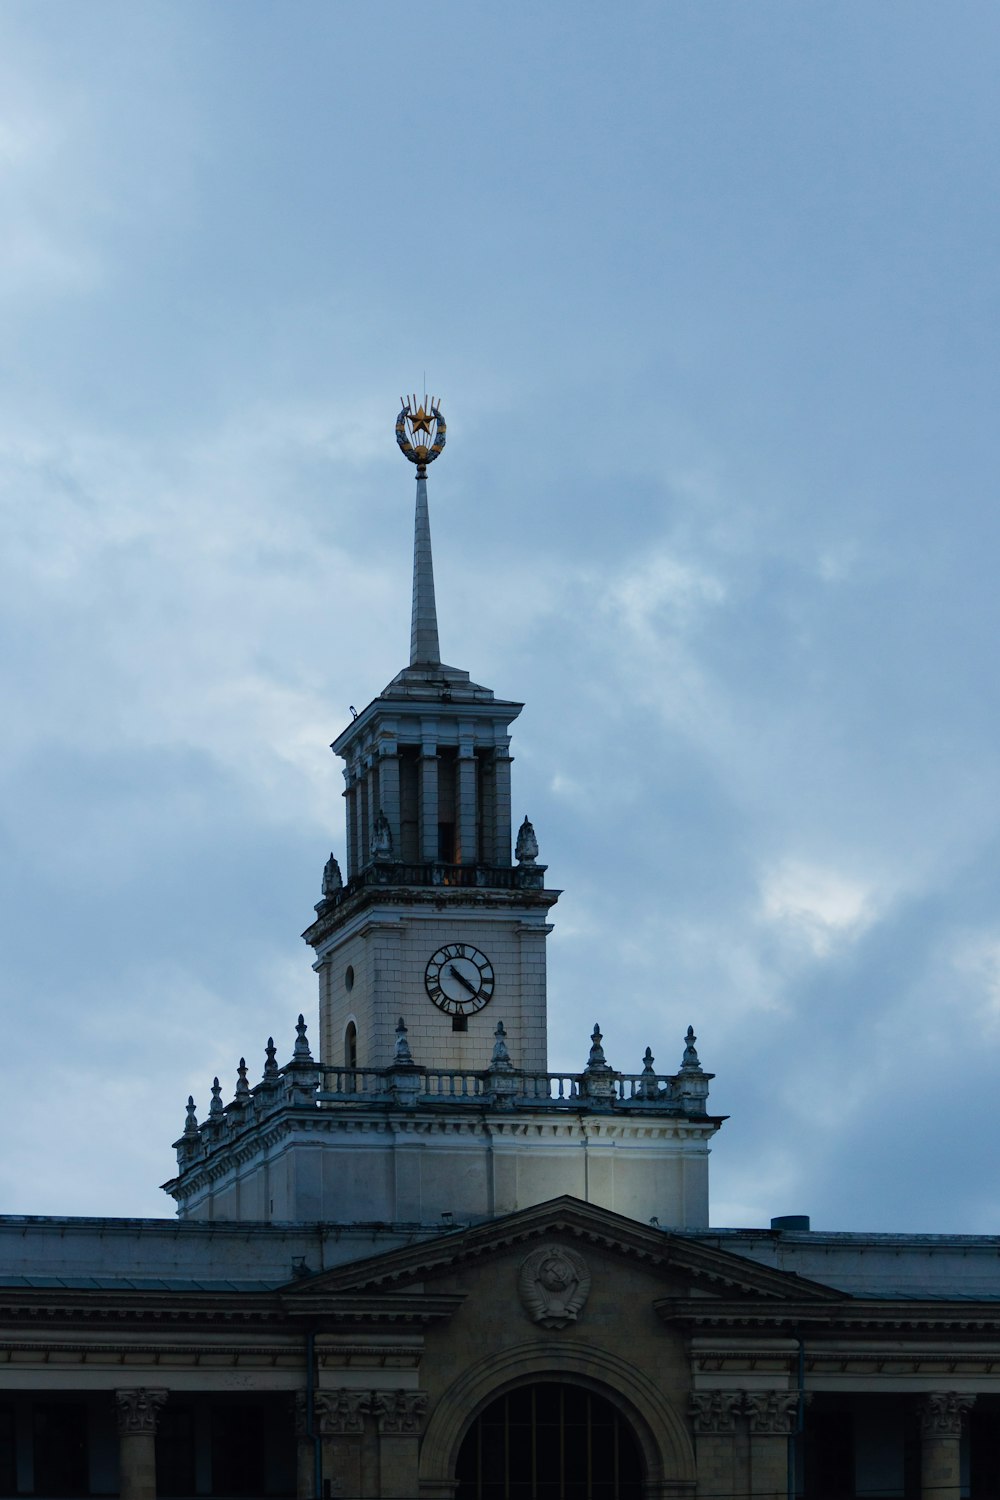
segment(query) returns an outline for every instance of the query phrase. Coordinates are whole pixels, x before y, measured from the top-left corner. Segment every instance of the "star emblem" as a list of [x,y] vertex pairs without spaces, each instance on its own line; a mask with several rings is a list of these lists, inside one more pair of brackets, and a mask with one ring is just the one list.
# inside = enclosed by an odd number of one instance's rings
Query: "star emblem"
[[423,431],[430,435],[430,425],[436,415],[433,411],[425,412],[422,403],[417,411],[409,417],[411,428],[413,434]]

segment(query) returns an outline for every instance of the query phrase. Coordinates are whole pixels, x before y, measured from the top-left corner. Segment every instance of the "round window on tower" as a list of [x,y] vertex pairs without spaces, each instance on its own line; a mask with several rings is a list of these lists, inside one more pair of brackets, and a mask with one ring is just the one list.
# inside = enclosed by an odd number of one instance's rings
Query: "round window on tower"
[[355,981],[355,973],[352,965],[348,965],[345,972],[345,986],[348,991],[352,991]]

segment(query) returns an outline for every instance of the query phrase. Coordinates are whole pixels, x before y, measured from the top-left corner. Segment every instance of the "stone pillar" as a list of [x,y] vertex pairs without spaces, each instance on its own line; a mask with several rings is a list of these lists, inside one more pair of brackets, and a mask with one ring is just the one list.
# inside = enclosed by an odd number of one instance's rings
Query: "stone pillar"
[[119,1491],[121,1500],[156,1500],[155,1436],[159,1412],[169,1393],[163,1389],[138,1388],[115,1391],[118,1420],[119,1446]]
[[371,1410],[371,1395],[370,1391],[342,1388],[321,1392],[316,1398],[318,1430],[322,1441],[322,1477],[324,1485],[328,1484],[332,1496],[354,1497],[377,1493],[376,1489],[365,1486],[362,1471],[362,1446],[365,1427],[365,1414]]
[[919,1405],[921,1440],[921,1500],[961,1500],[960,1449],[963,1416],[968,1413],[975,1401],[975,1395],[952,1392],[933,1392],[922,1399]]
[[494,753],[493,761],[494,777],[494,824],[493,831],[494,861],[497,866],[508,866],[511,861],[511,768],[512,759],[506,747],[498,747]]
[[363,769],[358,765],[354,765],[351,772],[352,778],[350,793],[350,814],[352,875],[359,873],[366,861],[363,797]]
[[755,1391],[746,1393],[745,1402],[750,1434],[750,1494],[754,1500],[787,1500],[788,1486],[789,1442],[795,1431],[798,1407],[798,1393],[783,1391]]
[[379,745],[378,777],[380,805],[389,824],[392,840],[393,859],[399,860],[402,854],[399,759],[396,742],[392,740],[382,740]]
[[372,1395],[372,1410],[378,1421],[379,1445],[380,1496],[410,1500],[417,1495],[419,1487],[419,1442],[428,1400],[426,1392],[397,1390],[393,1391],[375,1391]]
[[744,1391],[735,1389],[693,1393],[691,1400],[691,1412],[697,1453],[697,1479],[699,1500],[713,1500],[720,1496],[742,1497],[749,1493],[749,1461],[746,1424],[740,1419],[744,1411]]
[[460,742],[457,766],[457,787],[456,791],[457,813],[458,861],[465,865],[472,865],[478,862],[477,809],[477,764],[472,740],[463,736]]
[[437,861],[438,855],[438,765],[436,741],[424,738],[419,763],[419,807],[420,859],[425,862]]
[[345,802],[346,826],[346,846],[347,858],[346,879],[350,879],[357,871],[357,809],[355,787],[350,769],[344,771],[345,787],[343,794]]
[[374,756],[369,752],[365,759],[364,778],[364,787],[362,797],[364,845],[361,854],[363,865],[368,865],[372,859],[371,842],[379,809],[379,797],[378,776]]

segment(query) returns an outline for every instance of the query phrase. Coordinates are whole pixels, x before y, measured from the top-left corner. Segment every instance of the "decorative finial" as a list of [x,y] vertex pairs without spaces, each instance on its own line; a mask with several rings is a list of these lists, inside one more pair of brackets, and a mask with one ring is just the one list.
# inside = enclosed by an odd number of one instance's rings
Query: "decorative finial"
[[607,1067],[607,1060],[602,1045],[602,1035],[598,1023],[595,1024],[591,1037],[591,1047],[587,1065],[588,1069]]
[[321,892],[324,898],[330,898],[343,888],[343,880],[339,864],[332,851],[323,871]]
[[498,1021],[494,1034],[495,1038],[489,1071],[498,1072],[508,1072],[513,1071],[513,1064],[507,1048],[505,1027],[503,1021]]
[[296,1040],[293,1051],[294,1061],[311,1063],[313,1060],[309,1044],[306,1036],[307,1028],[303,1015],[300,1012],[296,1026]]
[[243,1105],[247,1103],[250,1097],[250,1087],[248,1081],[246,1059],[241,1056],[237,1071],[238,1076],[235,1088],[235,1099],[238,1104]]
[[265,1051],[266,1053],[266,1059],[263,1072],[263,1076],[265,1080],[276,1079],[279,1074],[279,1070],[276,1060],[276,1049],[274,1044],[273,1037],[269,1037]]
[[394,1052],[394,1061],[398,1064],[412,1064],[413,1060],[407,1038],[407,1029],[404,1018],[400,1015],[396,1029],[396,1038]]
[[376,816],[370,841],[370,853],[372,858],[379,862],[392,860],[393,844],[390,823],[381,807]]
[[526,815],[518,832],[515,848],[515,857],[518,863],[524,865],[533,865],[537,862],[539,850],[538,844],[534,829]]
[[219,1079],[217,1075],[213,1080],[211,1101],[209,1111],[209,1119],[214,1123],[218,1123],[224,1115],[224,1107],[222,1101],[222,1092]]
[[685,1038],[685,1049],[682,1060],[680,1072],[702,1072],[701,1065],[695,1045],[697,1039],[692,1026],[688,1026]]
[[428,398],[426,394],[418,406],[416,394],[410,398],[401,398],[401,410],[397,418],[395,429],[397,443],[405,457],[417,467],[418,478],[426,474],[426,466],[440,455],[444,448],[446,440],[446,424],[440,408],[440,398]]
[[657,1098],[659,1091],[658,1083],[653,1066],[655,1059],[649,1046],[646,1047],[643,1058],[643,1068],[636,1092],[640,1098],[650,1099]]
[[186,1137],[197,1136],[199,1128],[193,1096],[189,1095],[186,1107],[186,1115],[183,1133]]

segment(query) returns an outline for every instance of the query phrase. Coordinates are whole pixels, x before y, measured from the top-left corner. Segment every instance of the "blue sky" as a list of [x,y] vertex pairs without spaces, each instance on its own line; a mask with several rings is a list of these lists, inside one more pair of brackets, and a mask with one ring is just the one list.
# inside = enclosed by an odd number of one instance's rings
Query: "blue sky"
[[0,1169],[0,1212],[158,1214],[188,1091],[204,1106],[215,1071],[230,1085],[241,1052],[257,1072],[268,1032],[289,1052],[297,1011],[315,1014],[314,978],[302,940],[329,848],[342,849],[341,777],[328,742],[406,661],[413,482],[391,436],[399,393],[426,385],[444,398],[450,445],[430,484],[442,652],[502,695],[526,701],[514,736],[516,812],[531,814],[560,899],[550,954],[551,1066],[582,1067],[595,1018],[612,1064],[637,1071],[645,1044],[670,1071],[692,1022],[725,1126],[712,1157],[713,1222],[746,1225],[801,1211],[822,1228],[1000,1232],[994,1168],[1000,1146],[1000,801],[997,554],[998,10],[990,4],[665,3],[508,5],[171,4],[7,0],[0,11],[0,694],[0,970],[8,1143]]

